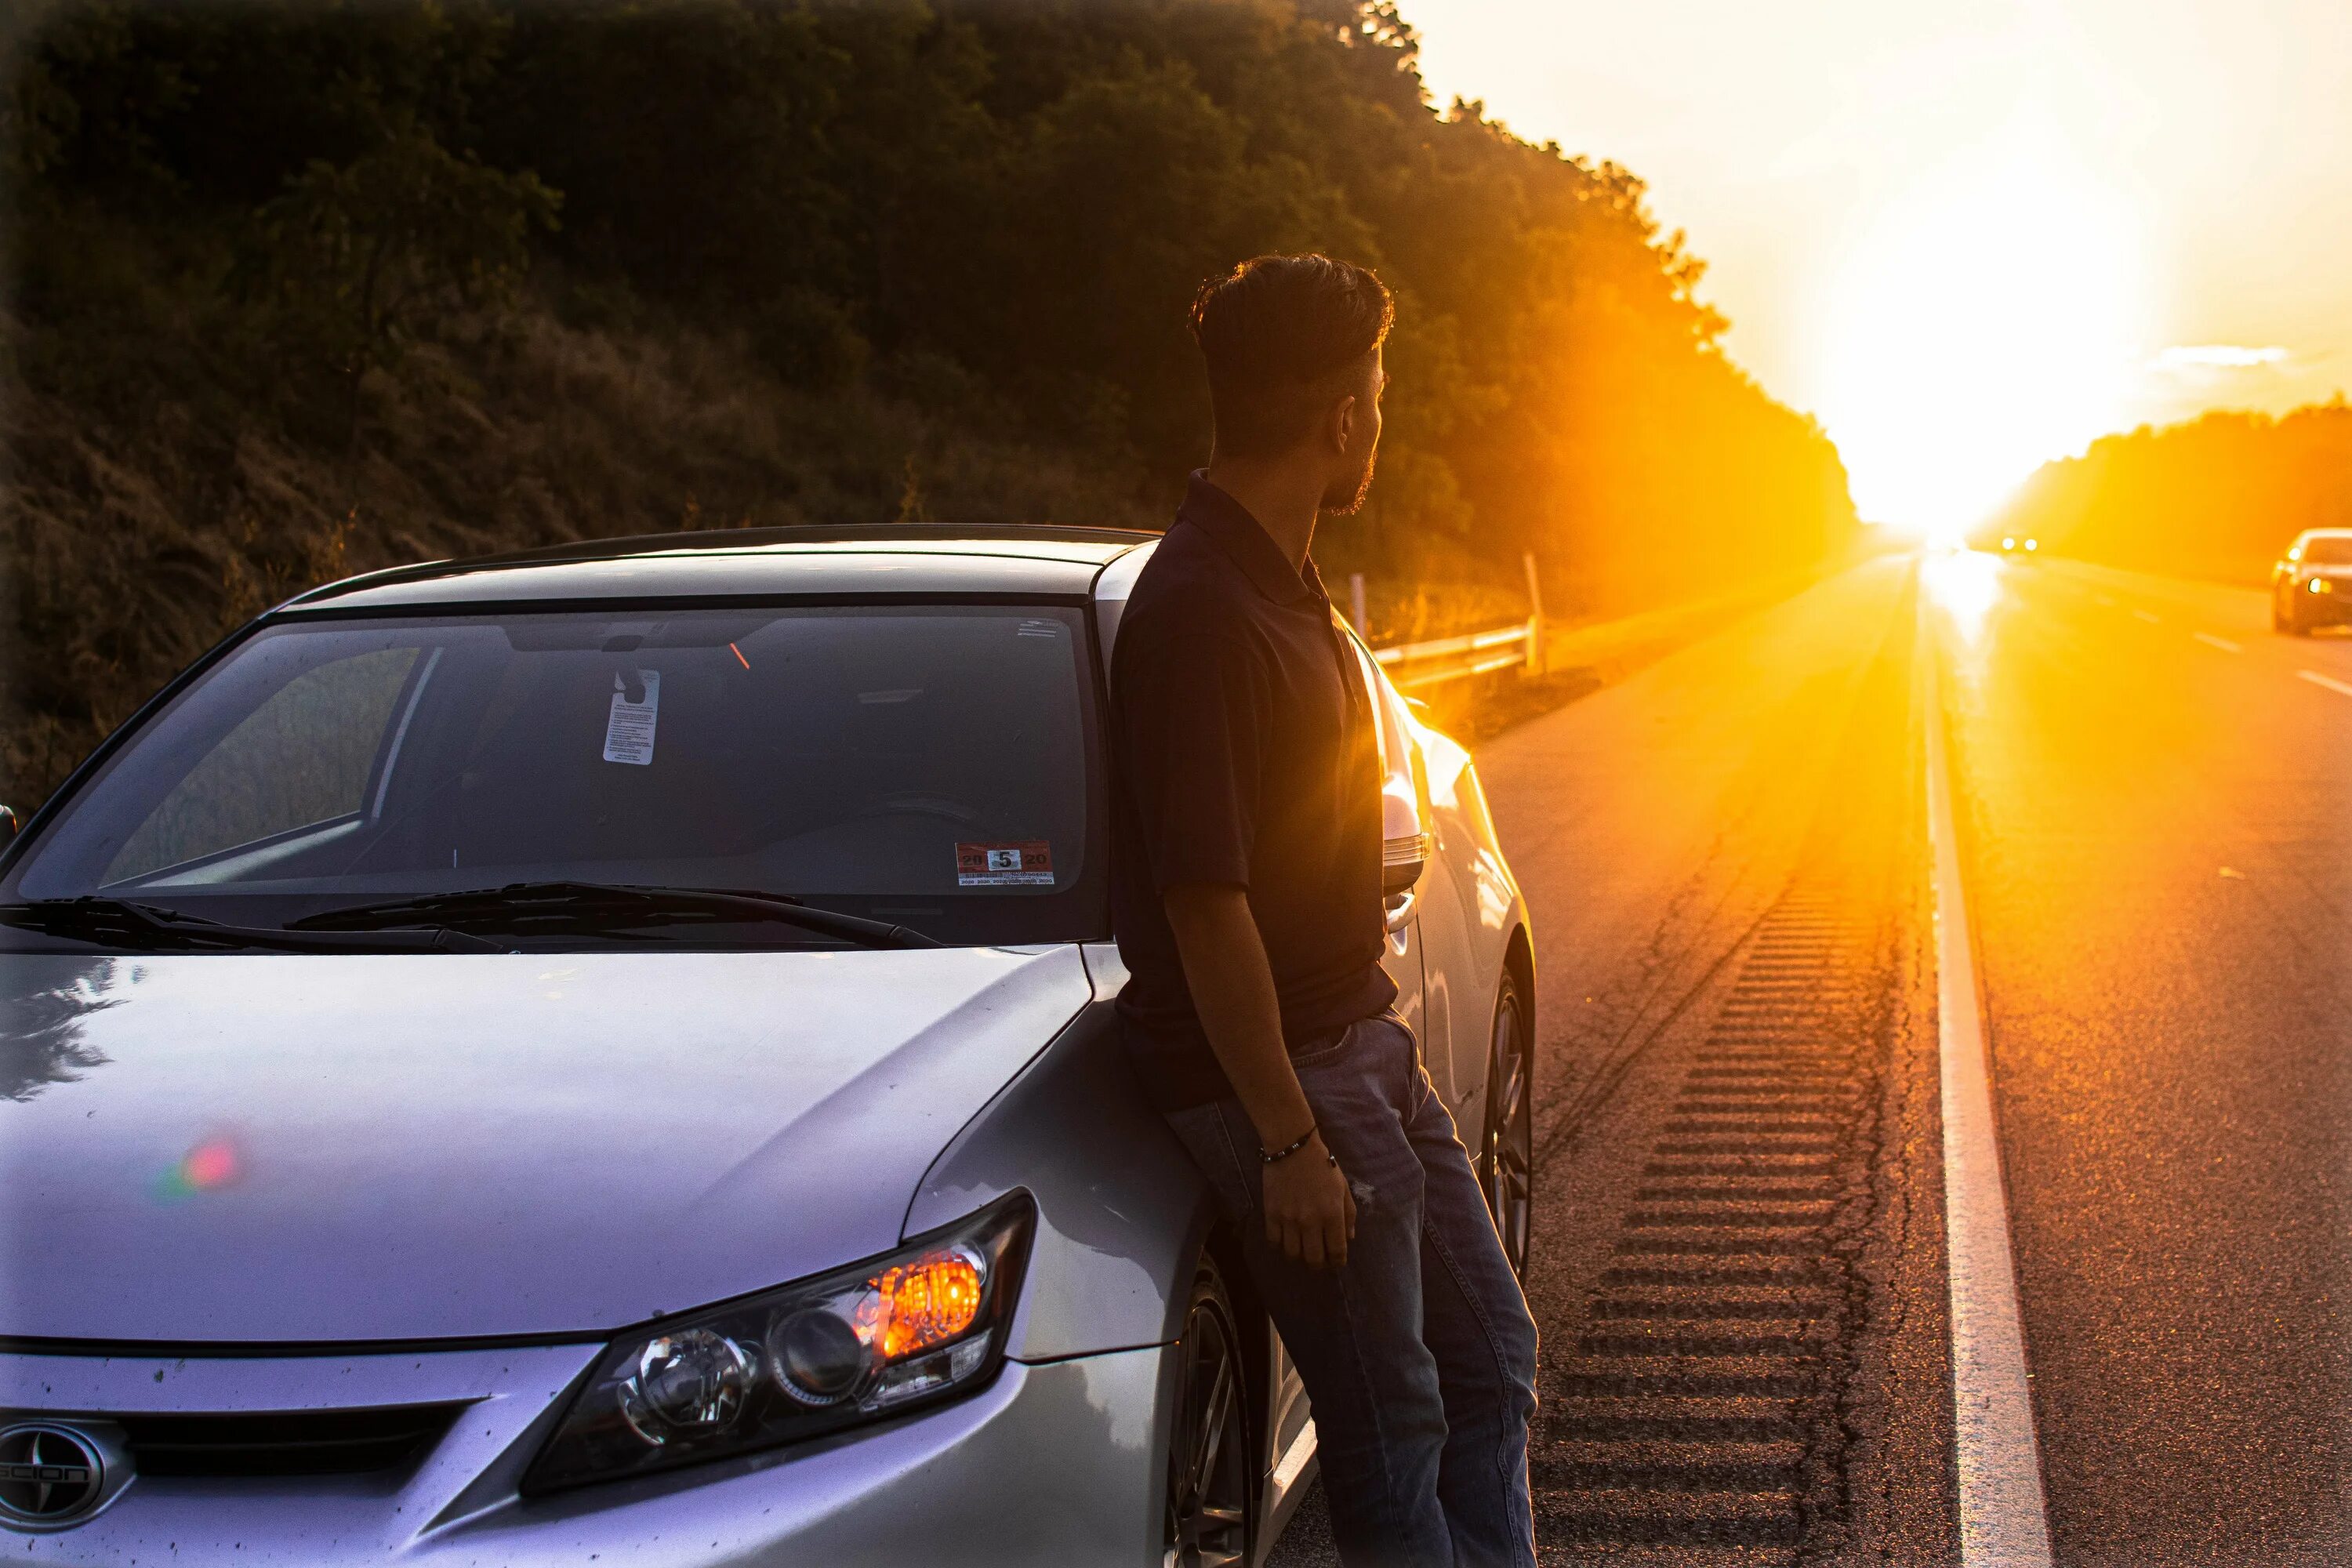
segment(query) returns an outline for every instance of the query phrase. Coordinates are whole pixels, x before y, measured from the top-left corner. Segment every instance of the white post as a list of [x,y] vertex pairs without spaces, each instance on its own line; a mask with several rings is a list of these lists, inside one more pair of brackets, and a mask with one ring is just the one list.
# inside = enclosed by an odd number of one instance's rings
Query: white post
[[1352,622],[1359,636],[1369,640],[1370,635],[1367,607],[1367,594],[1364,575],[1360,573],[1351,573],[1349,576],[1349,597]]
[[1546,670],[1545,622],[1536,559],[1531,552],[1523,553],[1523,563],[1530,605],[1528,636],[1526,674],[1541,675]]

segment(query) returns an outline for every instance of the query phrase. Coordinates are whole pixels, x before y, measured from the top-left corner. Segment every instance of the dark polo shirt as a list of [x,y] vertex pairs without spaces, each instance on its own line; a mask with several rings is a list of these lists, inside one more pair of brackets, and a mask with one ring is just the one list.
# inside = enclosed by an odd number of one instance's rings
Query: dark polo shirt
[[1295,1053],[1391,1005],[1397,992],[1382,968],[1381,769],[1369,699],[1311,561],[1300,574],[1239,502],[1195,473],[1176,521],[1136,580],[1117,636],[1111,678],[1114,746],[1112,900],[1115,932],[1130,977],[1118,1000],[1124,1033],[1148,1089],[1164,1109],[1200,1103],[1232,1094],[1195,1012],[1161,898],[1167,888],[1193,882],[1243,885],[1267,953],[1288,1047]]

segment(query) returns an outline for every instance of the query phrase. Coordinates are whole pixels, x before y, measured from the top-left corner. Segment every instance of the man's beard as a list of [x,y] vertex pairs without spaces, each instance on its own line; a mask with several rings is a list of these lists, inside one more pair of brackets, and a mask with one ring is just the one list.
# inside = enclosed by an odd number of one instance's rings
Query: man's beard
[[1320,509],[1323,512],[1337,515],[1349,515],[1359,510],[1366,499],[1373,479],[1377,455],[1376,450],[1368,453],[1361,468],[1355,477],[1337,481],[1328,489],[1321,499]]

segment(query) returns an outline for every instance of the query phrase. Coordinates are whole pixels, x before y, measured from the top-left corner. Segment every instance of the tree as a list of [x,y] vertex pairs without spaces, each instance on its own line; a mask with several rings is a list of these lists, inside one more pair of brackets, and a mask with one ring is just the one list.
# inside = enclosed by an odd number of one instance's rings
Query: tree
[[472,153],[453,153],[413,120],[395,123],[377,146],[345,164],[314,159],[259,215],[251,272],[283,311],[282,322],[344,381],[346,446],[358,437],[363,384],[370,371],[395,371],[418,329],[456,309],[494,306],[509,300],[529,266],[530,233],[555,228],[560,197],[530,172],[508,173],[487,167]]

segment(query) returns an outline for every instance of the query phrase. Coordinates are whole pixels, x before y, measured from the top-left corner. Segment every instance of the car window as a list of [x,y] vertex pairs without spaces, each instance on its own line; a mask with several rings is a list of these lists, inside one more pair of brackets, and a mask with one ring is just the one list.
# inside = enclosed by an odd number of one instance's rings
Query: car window
[[2352,537],[2321,536],[2305,541],[2299,558],[2304,563],[2335,565],[2352,564]]
[[552,880],[640,884],[783,894],[964,940],[1026,941],[1099,934],[1092,781],[1093,692],[1081,612],[1066,607],[913,605],[588,614],[564,612],[287,623],[263,629],[183,693],[76,795],[9,879],[18,897],[131,896],[244,921],[259,916],[201,908],[207,898],[277,900],[285,917],[337,904]]
[[392,647],[342,657],[298,673],[236,722],[142,817],[100,875],[106,884],[131,879],[358,813],[370,770],[416,653],[415,647]]

